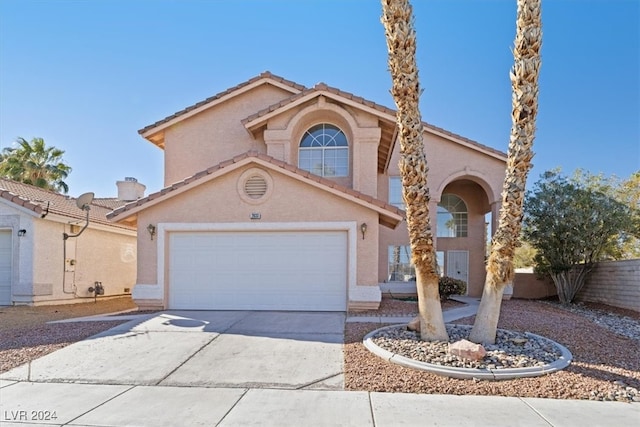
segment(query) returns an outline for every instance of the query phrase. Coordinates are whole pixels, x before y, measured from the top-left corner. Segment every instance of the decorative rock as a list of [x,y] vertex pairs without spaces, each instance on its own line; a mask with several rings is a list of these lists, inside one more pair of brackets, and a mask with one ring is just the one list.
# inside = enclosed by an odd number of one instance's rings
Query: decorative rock
[[472,360],[482,360],[486,354],[486,351],[482,345],[473,343],[464,339],[448,345],[449,346],[448,352],[453,355],[467,359]]
[[[487,369],[487,364],[494,365],[495,369],[542,366],[555,361],[560,357],[560,352],[555,345],[544,339],[514,331],[498,330],[495,344],[485,346],[486,356],[480,361],[465,359],[461,357],[449,355],[454,360],[446,363],[448,344],[465,339],[468,340],[471,326],[447,324],[446,326],[450,341],[421,341],[419,333],[407,330],[407,324],[398,327],[384,329],[373,337],[373,342],[378,346],[395,354],[419,361],[445,366],[451,366],[469,369]],[[526,345],[517,345],[513,343],[512,338],[528,339]]]
[[420,316],[416,316],[408,323],[407,328],[407,329],[411,331],[420,332]]

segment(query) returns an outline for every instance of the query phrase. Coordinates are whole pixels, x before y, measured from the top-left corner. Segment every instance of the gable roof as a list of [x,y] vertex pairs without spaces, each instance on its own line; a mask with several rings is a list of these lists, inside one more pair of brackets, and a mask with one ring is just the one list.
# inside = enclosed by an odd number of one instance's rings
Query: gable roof
[[[349,92],[329,86],[325,83],[319,83],[310,88],[266,71],[257,76],[177,112],[138,131],[143,137],[162,149],[164,148],[164,129],[263,84],[270,84],[290,92],[292,95],[264,109],[257,112],[242,120],[242,124],[253,134],[266,125],[268,119],[317,97],[324,96],[331,98],[336,101],[358,108],[376,116],[380,119],[381,141],[378,147],[378,172],[383,173],[388,167],[397,137],[396,110],[392,109]],[[424,131],[495,158],[502,161],[506,161],[507,153],[422,121]]]
[[380,214],[379,223],[390,228],[395,228],[404,218],[404,211],[381,200],[377,199],[355,190],[340,185],[333,181],[316,175],[262,153],[250,151],[206,169],[136,201],[130,202],[108,214],[106,218],[117,221],[123,221],[139,212],[160,202],[168,199],[237,169],[250,163],[254,163],[289,176],[300,181],[342,198],[373,210]]
[[322,96],[367,112],[378,117],[381,131],[381,139],[378,145],[378,172],[383,173],[387,168],[397,135],[396,116],[395,111],[374,102],[336,88],[331,87],[324,83],[318,83],[312,88],[306,89],[247,117],[241,121],[246,129],[254,135],[265,126],[270,118]]
[[[394,145],[397,134],[396,117],[397,111],[348,92],[329,86],[325,83],[318,83],[314,87],[306,89],[264,109],[244,119],[242,123],[250,132],[254,132],[266,124],[268,119],[319,96],[326,96],[340,102],[357,107],[377,116],[381,119],[382,138],[379,146],[378,169],[382,174],[385,170]],[[423,127],[425,132],[440,136],[459,144],[487,154],[500,160],[506,160],[507,154],[501,151],[423,121]],[[393,123],[390,128],[388,123]]]
[[256,76],[235,86],[218,93],[202,101],[196,103],[139,130],[138,133],[151,142],[160,148],[164,149],[164,134],[162,130],[176,123],[201,112],[251,89],[264,84],[269,84],[280,88],[295,94],[305,89],[305,86],[299,84],[266,71]]
[[[66,217],[75,220],[86,220],[86,212],[79,209],[76,204],[76,199],[62,194],[19,182],[3,178],[0,178],[0,197],[6,201],[21,208],[31,211],[35,215],[45,218],[49,214],[54,214]],[[131,228],[121,225],[117,225],[107,220],[107,215],[112,209],[99,202],[106,199],[98,199],[93,201],[89,213],[89,217],[91,222],[122,228]],[[118,201],[120,206],[126,202]]]
[[[290,92],[292,95],[246,118],[242,122],[249,131],[258,129],[268,118],[281,113],[313,98],[322,95],[331,97],[336,100],[370,112],[380,118],[382,131],[381,142],[378,147],[378,171],[385,171],[391,156],[397,135],[396,116],[396,110],[328,85],[324,83],[319,83],[310,88],[266,71],[246,81],[216,94],[202,101],[196,103],[139,130],[139,134],[160,148],[164,148],[164,129],[260,85],[269,84]],[[503,161],[508,157],[506,153],[473,140],[425,122],[421,122],[426,132],[436,135]]]

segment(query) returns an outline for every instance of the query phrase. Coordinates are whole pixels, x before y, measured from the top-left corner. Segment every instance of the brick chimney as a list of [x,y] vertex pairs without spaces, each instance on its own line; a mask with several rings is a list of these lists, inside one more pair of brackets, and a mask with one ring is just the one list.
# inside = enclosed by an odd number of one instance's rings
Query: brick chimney
[[130,177],[125,177],[123,181],[117,181],[116,183],[118,190],[118,194],[117,199],[123,201],[133,201],[144,197],[144,193],[146,186],[138,182],[136,178]]

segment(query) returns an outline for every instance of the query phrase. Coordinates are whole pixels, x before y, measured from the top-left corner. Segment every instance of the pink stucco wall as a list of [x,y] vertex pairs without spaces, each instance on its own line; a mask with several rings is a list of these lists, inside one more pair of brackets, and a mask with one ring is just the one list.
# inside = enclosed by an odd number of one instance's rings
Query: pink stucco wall
[[195,173],[245,152],[252,150],[266,153],[266,147],[261,138],[254,139],[244,127],[241,121],[252,114],[292,94],[270,85],[261,85],[250,92],[242,94],[172,126],[165,130],[165,185],[169,185]]
[[238,181],[244,171],[255,166],[249,165],[239,169],[147,209],[141,212],[138,217],[139,234],[144,238],[139,239],[138,283],[155,284],[158,280],[157,273],[158,263],[156,258],[158,238],[151,240],[146,231],[147,224],[170,223],[217,223],[250,222],[251,213],[261,213],[260,222],[268,223],[309,222],[335,222],[350,221],[365,222],[372,225],[364,240],[357,239],[357,285],[377,285],[377,259],[378,237],[377,228],[378,214],[372,210],[310,186],[275,171],[266,171],[273,179],[273,191],[268,199],[260,204],[249,204],[242,200],[238,193]]

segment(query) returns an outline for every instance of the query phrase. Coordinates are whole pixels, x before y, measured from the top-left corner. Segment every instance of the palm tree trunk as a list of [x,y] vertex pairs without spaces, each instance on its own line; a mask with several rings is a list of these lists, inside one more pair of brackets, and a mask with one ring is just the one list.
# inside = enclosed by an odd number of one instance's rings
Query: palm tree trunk
[[511,73],[512,91],[512,124],[507,163],[498,227],[492,241],[492,245],[487,267],[487,274],[481,302],[470,337],[471,341],[478,343],[495,343],[498,322],[503,292],[506,285],[512,281],[514,276],[513,258],[519,240],[527,175],[531,167],[532,150],[535,133],[535,123],[538,107],[538,75],[541,64],[540,51],[542,41],[541,20],[541,0],[517,0],[517,10],[516,35],[514,45],[514,66]]
[[427,184],[427,161],[424,153],[423,128],[419,105],[420,89],[415,55],[416,39],[412,19],[412,7],[407,0],[382,0],[382,22],[385,29],[389,58],[388,62],[392,78],[392,93],[397,109],[397,116],[401,154],[399,165],[402,178],[402,192],[406,207],[406,217],[412,254],[412,261],[415,267],[421,330],[421,339],[426,340],[449,340],[444,322],[439,297],[436,258],[429,218],[429,192]]

